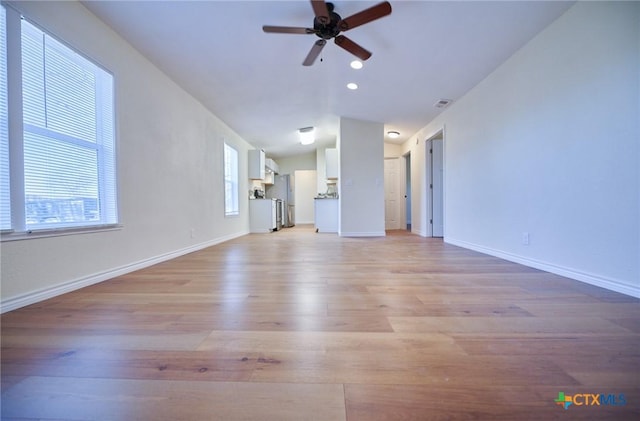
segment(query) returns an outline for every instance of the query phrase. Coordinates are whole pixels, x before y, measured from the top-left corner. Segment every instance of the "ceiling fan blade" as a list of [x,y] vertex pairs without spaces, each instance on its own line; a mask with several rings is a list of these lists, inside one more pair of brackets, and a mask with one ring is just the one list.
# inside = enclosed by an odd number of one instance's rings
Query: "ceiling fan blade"
[[342,48],[364,61],[371,57],[372,53],[362,47],[350,39],[343,35],[339,35],[335,37],[335,43]]
[[346,31],[391,14],[392,11],[390,3],[386,1],[350,16],[340,21],[338,24],[340,31]]
[[275,33],[298,34],[314,34],[315,30],[309,28],[297,27],[272,26],[269,25],[263,25],[263,31],[267,33]]
[[315,15],[318,20],[321,24],[328,24],[330,20],[328,8],[325,0],[311,0],[312,7]]
[[303,63],[304,66],[310,66],[314,63],[316,59],[320,54],[323,48],[326,44],[326,40],[322,39],[321,39],[317,41],[316,41],[305,59]]

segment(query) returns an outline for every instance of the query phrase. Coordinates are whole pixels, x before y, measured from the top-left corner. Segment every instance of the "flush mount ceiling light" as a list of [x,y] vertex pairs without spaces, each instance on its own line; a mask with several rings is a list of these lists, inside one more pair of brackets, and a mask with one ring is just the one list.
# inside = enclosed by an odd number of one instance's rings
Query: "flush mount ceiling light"
[[360,69],[363,67],[363,63],[362,62],[358,60],[355,60],[350,63],[351,68],[356,69]]
[[347,84],[347,88],[351,90],[354,90],[358,89],[358,85],[357,84],[352,82]]
[[298,131],[300,138],[300,142],[302,145],[306,145],[313,144],[315,141],[315,137],[314,133],[315,131],[314,127],[306,127],[304,128],[300,128]]
[[399,137],[400,135],[401,134],[397,131],[388,131],[387,133],[388,137],[394,139]]

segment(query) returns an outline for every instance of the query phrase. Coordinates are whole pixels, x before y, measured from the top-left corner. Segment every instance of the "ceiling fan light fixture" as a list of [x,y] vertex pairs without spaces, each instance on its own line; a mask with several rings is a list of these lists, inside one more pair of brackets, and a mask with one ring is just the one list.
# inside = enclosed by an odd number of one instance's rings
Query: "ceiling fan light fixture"
[[348,89],[352,90],[356,90],[358,89],[358,85],[355,83],[351,82],[346,85]]
[[362,69],[363,65],[363,63],[362,62],[358,60],[355,60],[350,63],[350,67],[357,70],[360,69]]
[[397,131],[388,131],[387,134],[388,137],[394,139],[399,137],[400,135],[401,134]]
[[304,128],[300,128],[298,131],[300,139],[300,143],[303,145],[309,145],[314,143],[315,141],[315,131],[314,127],[306,127]]

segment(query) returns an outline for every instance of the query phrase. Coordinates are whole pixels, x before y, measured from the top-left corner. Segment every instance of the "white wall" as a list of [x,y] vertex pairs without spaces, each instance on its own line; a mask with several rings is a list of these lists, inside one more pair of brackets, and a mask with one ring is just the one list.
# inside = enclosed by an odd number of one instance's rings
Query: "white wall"
[[338,142],[340,173],[339,185],[340,197],[339,236],[385,236],[384,199],[384,129],[383,124],[346,118],[340,118],[340,134]]
[[402,145],[391,143],[385,142],[384,145],[384,157],[387,158],[391,158],[400,157],[402,154]]
[[278,163],[280,174],[291,174],[293,175],[296,170],[316,170],[316,152],[314,151],[309,153],[273,159]]
[[[179,254],[248,233],[248,199],[244,191],[248,191],[247,168],[247,150],[253,148],[180,88],[109,28],[77,2],[20,2],[16,6],[34,21],[52,34],[102,65],[114,74],[118,128],[118,176],[120,217],[123,227],[115,231],[6,242],[2,243],[2,301],[3,311],[104,279]],[[224,218],[223,161],[223,144],[225,140],[238,149],[240,160],[240,217]]]
[[[579,2],[514,55],[482,82],[404,144],[404,151],[411,150],[414,173],[414,229],[423,229],[426,215],[425,199],[424,140],[444,128],[445,142],[445,241],[492,254],[640,297],[640,127],[640,2]],[[526,231],[530,236],[530,245],[524,245],[521,238]]]

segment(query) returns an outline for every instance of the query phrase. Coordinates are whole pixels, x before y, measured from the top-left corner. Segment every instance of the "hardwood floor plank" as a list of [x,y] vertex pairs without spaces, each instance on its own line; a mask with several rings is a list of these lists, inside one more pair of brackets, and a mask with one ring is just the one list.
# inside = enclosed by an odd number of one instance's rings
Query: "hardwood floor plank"
[[535,316],[546,317],[558,314],[562,317],[581,316],[588,314],[592,317],[601,317],[609,319],[621,316],[625,316],[632,320],[640,321],[640,307],[637,303],[627,302],[614,303],[608,302],[586,303],[579,303],[573,302],[569,303],[520,301],[519,305],[524,309]]
[[[636,357],[640,352],[640,338],[636,335],[623,334],[621,335],[600,335],[584,334],[580,335],[534,334],[515,334],[503,336],[470,334],[457,334],[453,335],[456,344],[471,355],[492,355],[496,354],[519,355],[545,355],[550,357],[565,356],[577,358],[581,356],[618,356]],[[640,367],[633,364],[629,367]],[[566,345],[571,342],[571,346]]]
[[21,376],[71,377],[84,378],[111,378],[157,380],[229,381],[249,381],[261,354],[253,352],[238,353],[222,352],[166,351],[94,349],[51,349],[35,350],[16,348],[3,351],[2,372],[8,375]]
[[328,420],[345,420],[344,394],[343,385],[250,383],[242,382],[202,382],[67,378],[29,377],[3,394],[2,417],[53,418],[71,420],[205,420],[287,420],[298,421],[304,413],[304,419],[323,421]]
[[265,354],[276,352],[297,352],[301,353],[314,352],[319,353],[353,351],[373,351],[385,354],[392,352],[418,352],[424,355],[442,354],[463,356],[467,354],[455,342],[450,336],[442,334],[410,334],[363,332],[246,332],[215,331],[197,348],[200,350],[246,352],[259,352]]
[[2,347],[41,348],[94,348],[117,349],[180,350],[193,350],[209,335],[210,331],[206,331],[194,333],[175,333],[156,331],[153,335],[146,332],[115,333],[87,332],[82,331],[68,332],[52,332],[37,328],[28,330],[10,331],[3,328],[2,337]]
[[524,386],[479,385],[462,387],[451,386],[407,385],[353,385],[347,384],[345,388],[347,411],[349,421],[405,420],[465,420],[469,419],[492,420],[592,420],[597,419],[636,420],[640,413],[639,407],[621,406],[574,407],[566,411],[554,403],[559,390],[550,388],[540,390]]
[[476,333],[503,334],[525,332],[537,334],[546,333],[577,334],[582,333],[599,333],[603,334],[618,333],[631,333],[629,330],[602,318],[585,316],[581,317],[571,317],[389,317],[389,321],[395,332],[425,332]]
[[460,355],[455,358],[448,356],[423,354],[419,352],[392,352],[345,351],[341,352],[314,353],[310,352],[304,354],[287,352],[273,352],[265,355],[265,364],[258,364],[252,378],[255,381],[302,383],[307,382],[330,383],[399,384],[467,384],[471,381],[490,378],[493,383],[504,385],[520,385],[523,378],[527,378],[527,383],[535,385],[550,385],[554,384],[575,385],[580,384],[556,364],[545,359],[505,355],[491,356],[464,356]]

